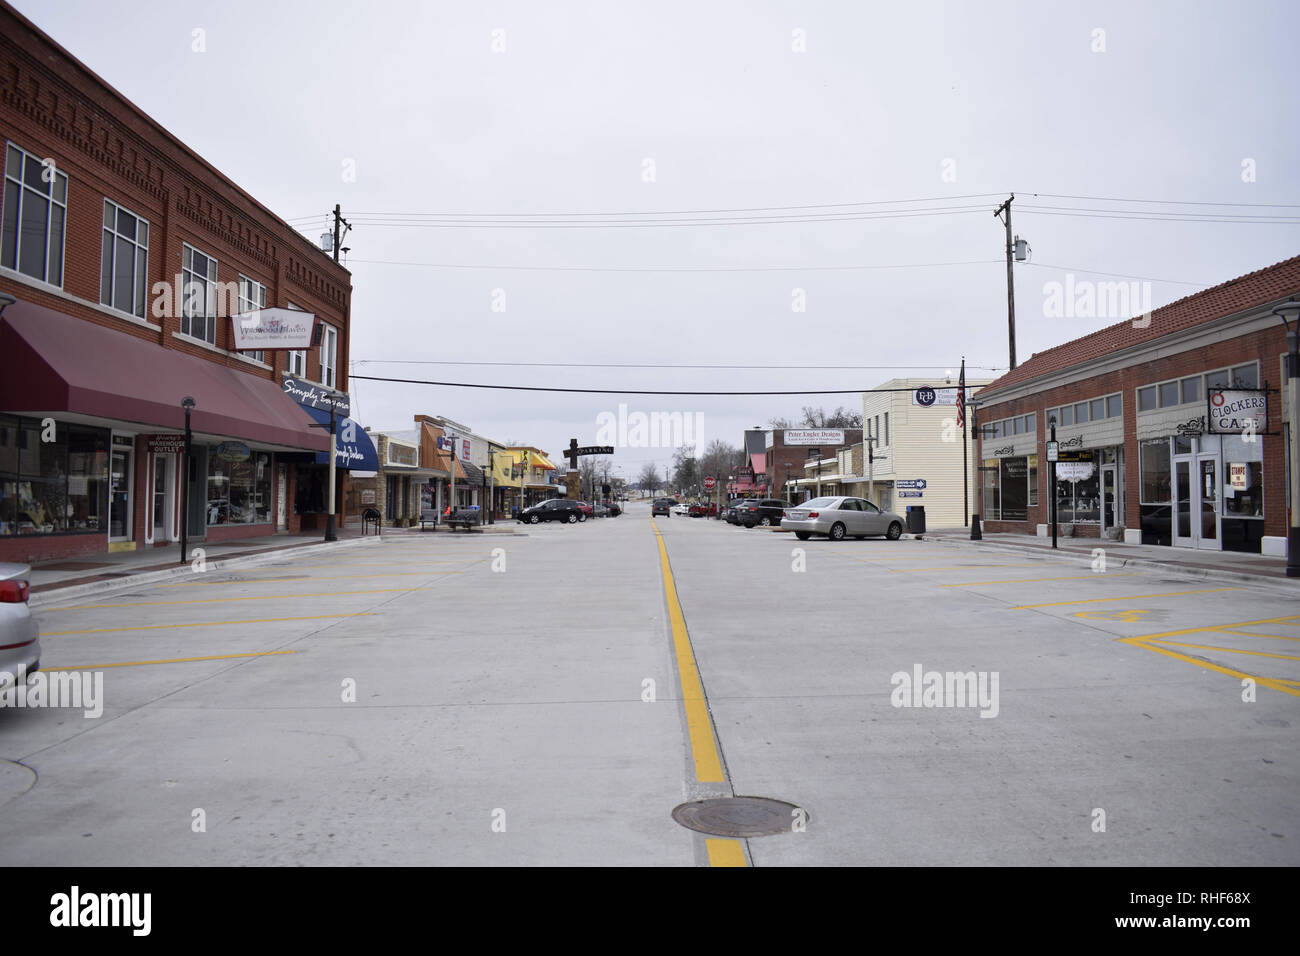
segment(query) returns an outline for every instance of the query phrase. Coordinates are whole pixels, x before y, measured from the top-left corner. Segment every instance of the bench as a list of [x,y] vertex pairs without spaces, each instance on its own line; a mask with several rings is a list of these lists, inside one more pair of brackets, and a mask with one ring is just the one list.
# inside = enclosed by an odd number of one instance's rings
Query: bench
[[436,509],[421,509],[419,519],[422,532],[426,522],[432,525],[436,532],[440,514]]

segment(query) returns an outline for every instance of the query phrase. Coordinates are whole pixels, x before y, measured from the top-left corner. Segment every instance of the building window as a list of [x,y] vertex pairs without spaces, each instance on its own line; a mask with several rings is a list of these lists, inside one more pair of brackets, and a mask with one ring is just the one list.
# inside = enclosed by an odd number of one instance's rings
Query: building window
[[1058,523],[1098,523],[1100,516],[1100,485],[1097,465],[1091,452],[1081,452],[1076,460],[1058,463],[1056,470],[1056,502]]
[[334,389],[336,381],[337,339],[337,330],[332,326],[326,324],[320,350],[321,374],[321,384]]
[[1069,426],[1074,424],[1074,406],[1063,406],[1060,410],[1060,420],[1059,424],[1063,426]]
[[1179,385],[1176,381],[1162,384],[1158,386],[1159,404],[1161,408],[1176,406],[1180,404],[1179,393]]
[[1027,458],[1001,458],[998,475],[1000,494],[1001,520],[1014,521],[1025,521],[1027,517],[1028,493],[1028,481]]
[[269,523],[271,500],[271,471],[269,454],[255,451],[247,458],[240,461],[232,461],[218,456],[214,447],[208,453],[208,468],[206,522],[208,526],[231,524]]
[[1024,431],[1029,434],[1036,432],[1036,413],[1024,416]]
[[1106,403],[1107,418],[1122,417],[1122,399],[1120,395],[1107,396]]
[[101,266],[101,303],[123,312],[144,318],[146,313],[146,297],[149,226],[148,222],[105,198]]
[[887,447],[890,443],[890,436],[889,413],[885,412],[884,415],[884,442]]
[[1254,389],[1259,388],[1257,368],[1255,362],[1232,369],[1233,388]]
[[1095,399],[1090,401],[1090,419],[1093,421],[1099,421],[1105,419],[1105,404],[1104,399]]
[[1037,472],[1038,466],[1038,455],[1032,455],[1028,457],[1028,505],[1031,507],[1037,506],[1038,502]]
[[1189,404],[1199,401],[1201,380],[1200,376],[1183,379],[1181,383],[1182,399],[1182,404]]
[[217,289],[217,260],[183,243],[182,295],[183,301],[180,329],[181,333],[215,345]]
[[41,159],[7,143],[3,201],[3,222],[0,228],[0,264],[52,285],[62,287],[65,220],[67,204],[68,176],[53,165],[45,166]]
[[1137,393],[1138,405],[1138,411],[1147,411],[1154,410],[1157,406],[1157,401],[1156,390],[1154,386],[1150,386],[1138,389]]
[[[306,364],[306,350],[293,350],[288,352],[287,363],[287,370],[290,375],[301,377],[307,377]],[[288,302],[287,306],[290,310],[303,311],[292,302]]]
[[1144,504],[1168,504],[1171,500],[1171,472],[1169,440],[1163,439],[1142,441],[1140,448],[1140,463],[1141,477],[1140,502]]
[[1087,402],[1077,403],[1074,407],[1074,417],[1076,425],[1080,425],[1089,421],[1089,407]]
[[1230,379],[1228,370],[1220,370],[1206,374],[1206,384],[1207,390],[1221,389],[1230,387]]
[[[239,314],[255,311],[265,308],[267,299],[265,286],[241,274],[238,278],[239,284]],[[250,350],[243,353],[248,357],[260,362],[265,362],[265,353],[261,350]]]
[[107,529],[109,479],[108,472],[109,430],[55,422],[54,441],[42,442],[44,428],[39,420],[0,416],[0,536],[64,533],[105,533]]

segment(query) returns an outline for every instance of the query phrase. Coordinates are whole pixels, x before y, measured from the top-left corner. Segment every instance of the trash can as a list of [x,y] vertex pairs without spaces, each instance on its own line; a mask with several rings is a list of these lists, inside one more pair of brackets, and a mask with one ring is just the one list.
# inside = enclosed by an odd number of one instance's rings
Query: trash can
[[925,511],[924,506],[907,506],[906,511],[907,529],[909,533],[916,534],[920,534],[926,532]]

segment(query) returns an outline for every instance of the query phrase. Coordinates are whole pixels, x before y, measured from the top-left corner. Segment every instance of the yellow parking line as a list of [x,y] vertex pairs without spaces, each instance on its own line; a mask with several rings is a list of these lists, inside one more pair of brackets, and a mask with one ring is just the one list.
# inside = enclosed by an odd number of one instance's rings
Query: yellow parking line
[[721,838],[706,838],[706,846],[710,867],[746,867],[746,862],[743,848],[738,840]]
[[[1149,598],[1218,592],[1236,590],[1240,589],[1233,587],[1225,587],[1174,592],[1168,592],[1140,595],[1130,595],[1119,597],[1089,599],[1018,606],[1011,608],[1012,610],[1031,609],[1113,601],[1128,601]],[[1170,632],[1171,635],[1192,632]],[[1202,628],[1192,630],[1204,630]]]
[[1152,640],[1186,635],[1230,628],[1240,628],[1267,624],[1284,623],[1300,620],[1300,615],[1290,615],[1281,617],[1240,622],[1233,622],[1217,625],[1210,625],[1145,635],[1141,635],[1139,639],[1144,640]]
[[278,650],[273,651],[168,659],[89,665],[66,666],[53,668],[41,668],[42,671],[71,671],[100,670],[113,668],[209,661],[294,654],[296,650]]
[[1292,682],[1268,678],[1225,667],[1146,642],[1141,638],[1119,638],[1119,642],[1139,647],[1240,680],[1250,679],[1263,686],[1295,696],[1300,697],[1300,687],[1291,687],[1287,685]]
[[1222,633],[1230,633],[1248,636],[1283,640],[1290,641],[1300,641],[1300,637],[1258,633],[1254,632],[1227,628],[1216,628],[1216,631]]
[[361,612],[261,619],[182,623],[178,624],[144,625],[138,626],[47,632],[40,636],[44,637],[130,631],[155,630],[234,625],[326,619],[331,618],[348,618],[373,615],[369,612]]
[[1300,660],[1300,656],[1270,653],[1266,652],[1229,648],[1166,640],[1151,642],[1164,645],[1179,646],[1228,653],[1240,654],[1290,660]]
[[[940,585],[942,587],[966,587],[982,585],[986,585],[1066,580],[1075,580],[1099,577],[1099,572],[1082,575],[1039,578],[1033,579],[1007,579],[992,581],[970,582],[963,582]],[[1111,572],[1108,576],[1118,576],[1137,573],[1135,572]]]
[[332,580],[356,580],[372,578],[386,578],[402,576],[454,575],[464,573],[463,571],[436,570],[421,572],[391,572],[380,574],[343,575],[331,576],[307,576],[291,575],[280,577],[251,580],[199,581],[174,584],[162,584],[157,586],[163,588],[179,588],[243,584],[260,584],[284,581],[303,581],[307,583]]
[[998,564],[976,565],[946,566],[906,569],[895,569],[890,573],[920,573],[930,571],[969,570],[980,571],[986,568],[1004,568],[1041,567],[1039,563],[1032,564]]
[[339,591],[293,594],[257,595],[207,599],[198,598],[178,600],[108,604],[94,604],[43,609],[48,612],[61,611],[75,611],[156,606],[187,605],[198,604],[277,600],[290,600],[300,598],[315,598],[385,593],[399,593],[429,589],[416,586],[409,588],[373,589],[353,591]]
[[682,612],[662,535],[652,518],[652,525],[657,538],[661,561],[661,567],[689,736],[697,780],[701,782],[724,782],[725,780],[713,732],[710,714]]

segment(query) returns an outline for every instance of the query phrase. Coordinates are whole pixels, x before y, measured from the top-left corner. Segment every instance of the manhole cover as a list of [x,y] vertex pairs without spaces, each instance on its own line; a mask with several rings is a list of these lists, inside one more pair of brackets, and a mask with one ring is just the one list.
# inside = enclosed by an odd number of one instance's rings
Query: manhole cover
[[793,804],[769,798],[749,796],[738,796],[729,798],[714,798],[681,804],[672,811],[673,818],[685,828],[712,835],[747,838],[792,832],[795,827],[806,825],[808,818],[807,813]]

